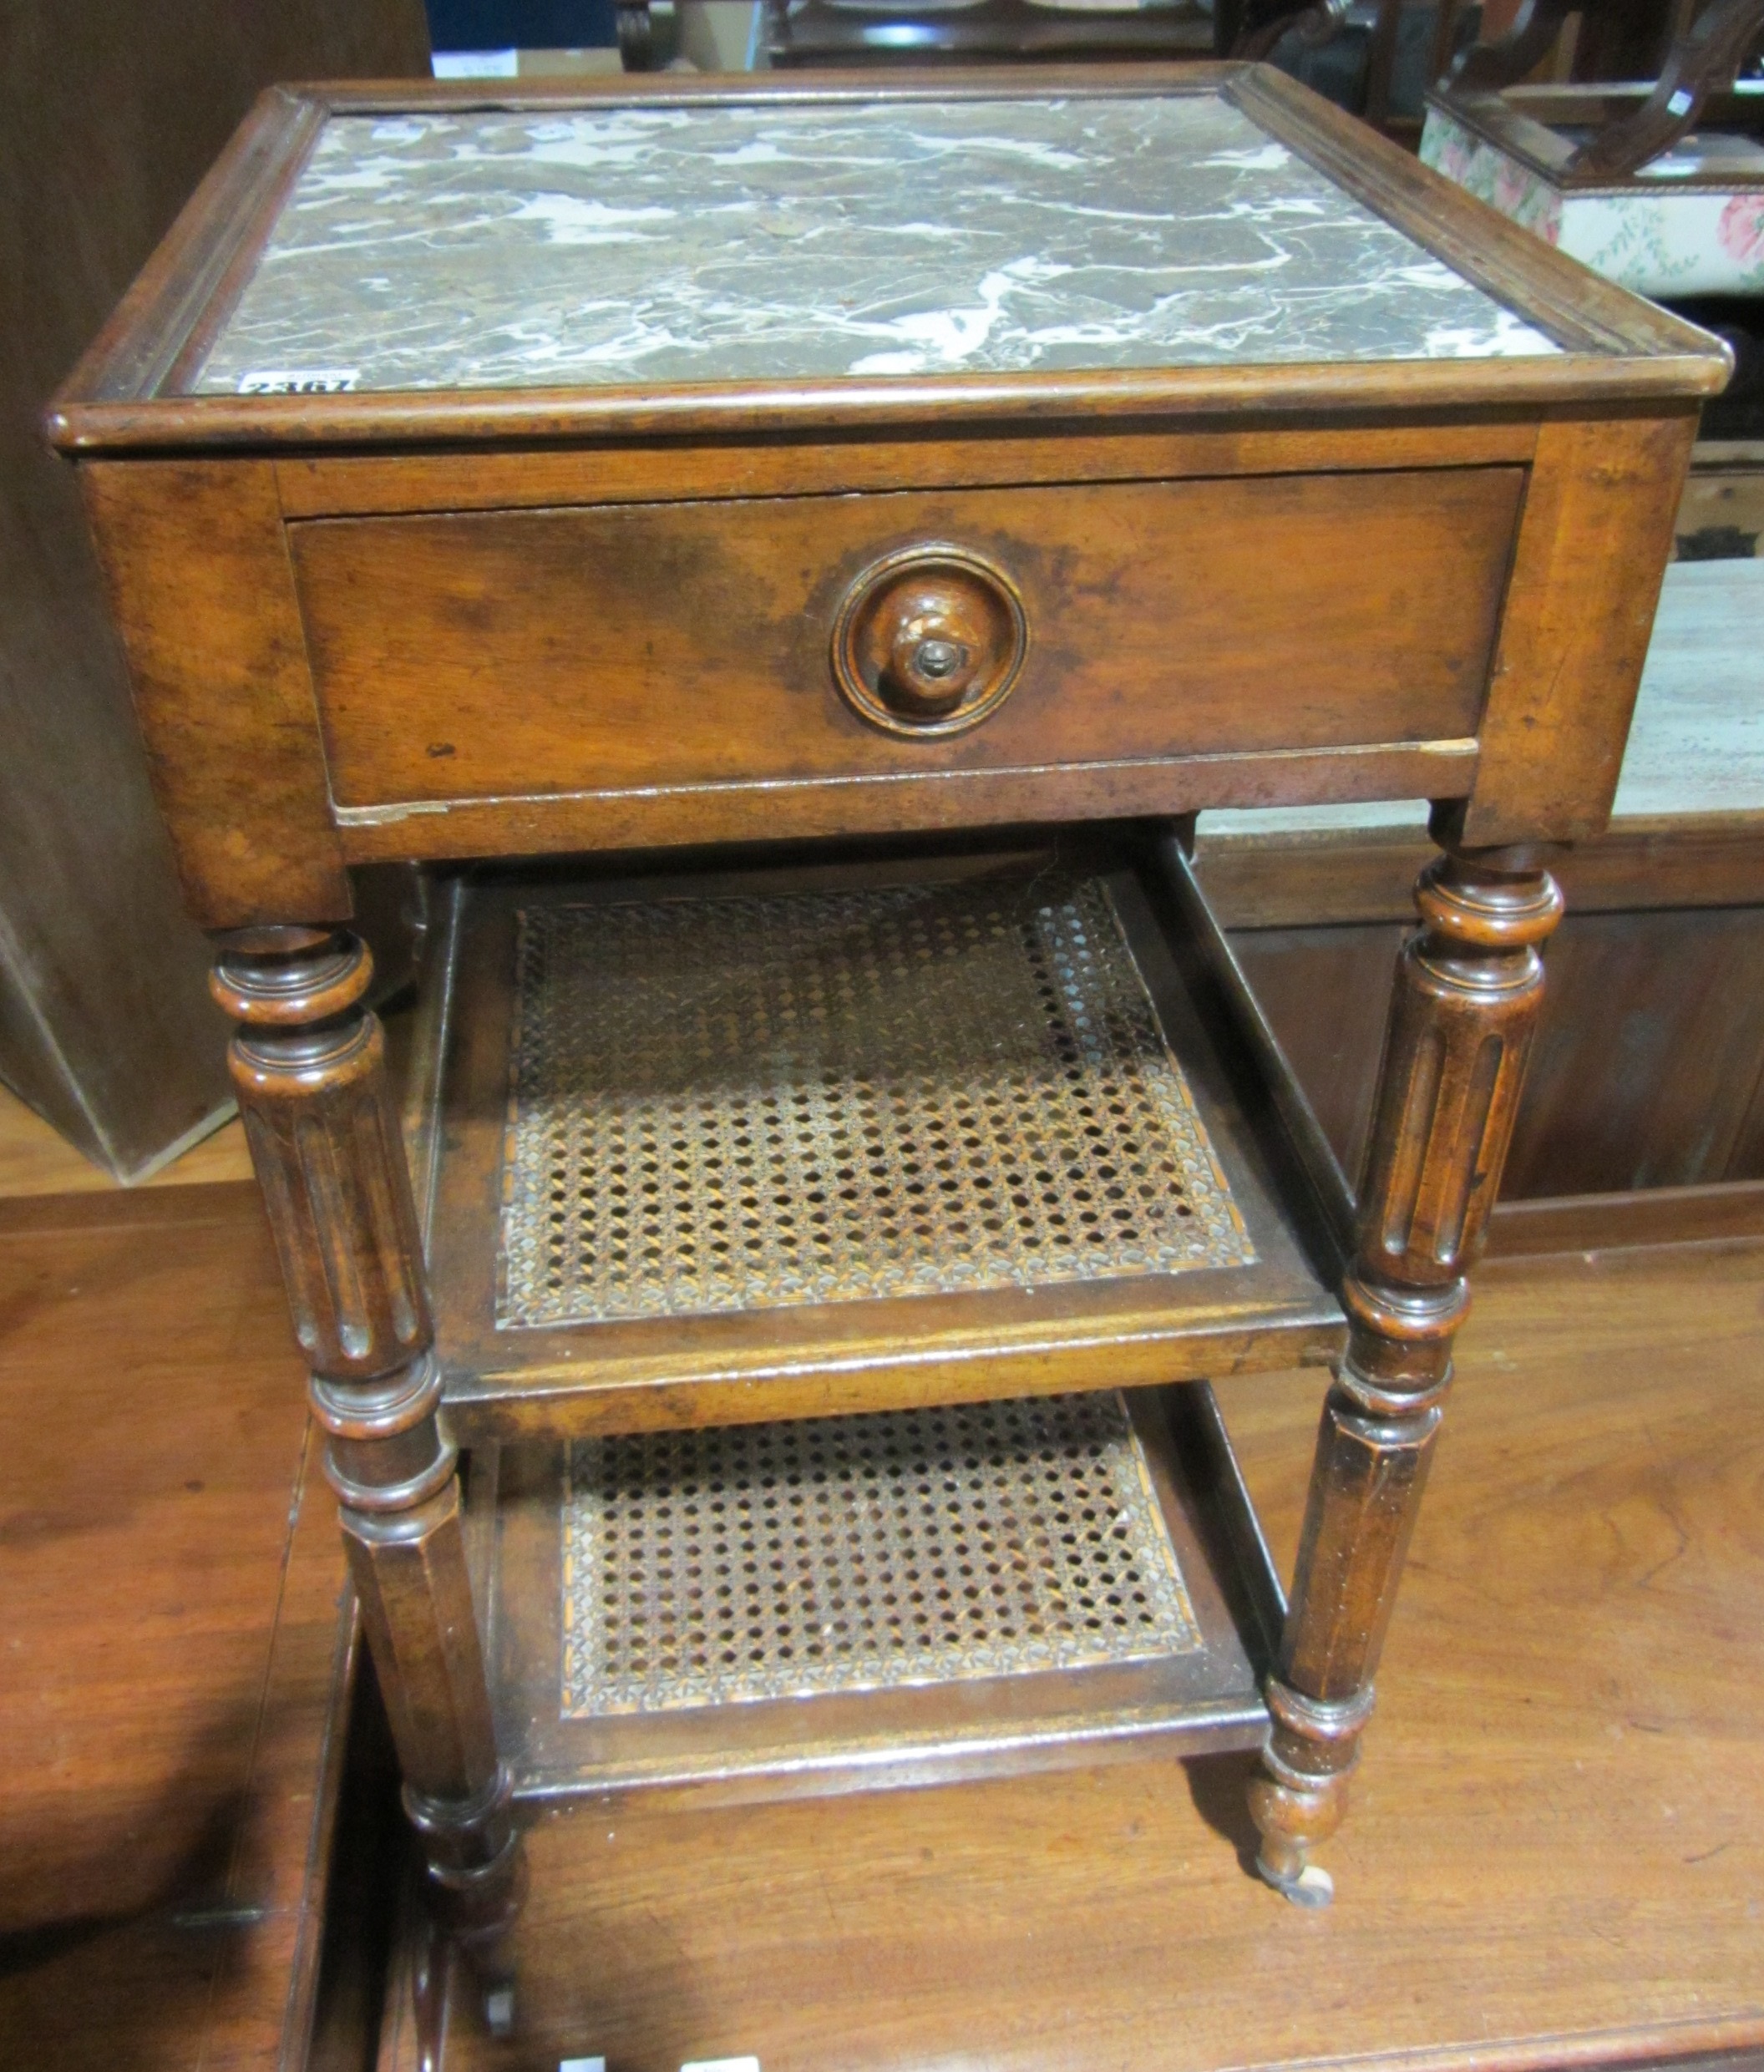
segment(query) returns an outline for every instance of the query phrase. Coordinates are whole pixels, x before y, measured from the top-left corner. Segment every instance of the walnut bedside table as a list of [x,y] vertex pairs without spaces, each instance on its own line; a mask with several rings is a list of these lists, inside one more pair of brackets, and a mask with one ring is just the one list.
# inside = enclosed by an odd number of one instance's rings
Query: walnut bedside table
[[[1310,1852],[1337,1825],[1515,1107],[1559,901],[1547,852],[1606,821],[1699,405],[1728,369],[1706,336],[1590,276],[1271,71],[1211,66],[484,92],[332,87],[266,95],[54,407],[52,435],[79,464],[189,903],[215,938],[238,1086],[415,1821],[445,1917],[486,1967],[519,1899],[520,1804],[658,1784],[751,1794],[910,1782],[1135,1752],[1262,1747],[1252,1800],[1268,1882],[1301,1901],[1328,1896]],[[1186,869],[1189,818],[1202,808],[1392,798],[1429,798],[1438,847],[1396,977],[1375,1135],[1355,1206]],[[1290,1608],[1270,1570],[1206,1378],[1334,1362]],[[383,858],[449,864],[402,1135],[352,918],[349,865]]]

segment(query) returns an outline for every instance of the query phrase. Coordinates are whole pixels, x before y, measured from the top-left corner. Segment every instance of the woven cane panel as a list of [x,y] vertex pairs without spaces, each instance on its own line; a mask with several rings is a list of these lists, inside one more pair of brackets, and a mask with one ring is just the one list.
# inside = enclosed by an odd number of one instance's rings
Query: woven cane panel
[[579,1441],[573,1450],[565,1525],[563,1709],[570,1717],[652,1711],[1127,1662],[1194,1650],[1200,1639],[1139,1446],[1118,1393]]
[[827,894],[534,908],[522,914],[497,1315],[499,1325],[535,1325],[722,1312],[843,1299],[1034,1284],[1250,1263],[1255,1252],[1101,884],[1026,879]]

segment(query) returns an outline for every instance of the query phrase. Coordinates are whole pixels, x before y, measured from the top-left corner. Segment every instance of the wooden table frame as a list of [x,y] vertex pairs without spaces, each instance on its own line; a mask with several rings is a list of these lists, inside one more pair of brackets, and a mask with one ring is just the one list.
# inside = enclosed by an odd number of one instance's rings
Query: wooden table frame
[[[1269,1881],[1300,1899],[1327,1889],[1308,1856],[1340,1822],[1402,1561],[1438,1427],[1472,1262],[1493,1205],[1544,980],[1538,950],[1561,911],[1547,849],[1605,824],[1701,399],[1726,378],[1722,352],[1701,333],[1591,276],[1274,72],[1217,66],[1085,68],[1084,94],[1214,92],[1561,346],[1530,357],[606,388],[229,397],[185,393],[327,114],[385,109],[541,108],[597,99],[670,107],[708,99],[1046,96],[1051,73],[610,84],[606,89],[327,87],[266,94],[52,409],[51,437],[79,463],[190,908],[217,940],[215,994],[236,1023],[232,1070],[279,1246],[368,1629],[433,1882],[461,1933],[488,1949],[519,1902],[522,1857],[491,1722],[417,1221],[352,908],[348,865],[388,856],[430,860],[1066,820],[1179,818],[1204,807],[1405,796],[1432,798],[1437,857],[1417,887],[1422,925],[1400,959],[1353,1263],[1342,1286],[1349,1342],[1327,1401],[1254,1806]],[[1483,574],[1493,645],[1467,731],[1360,739],[1350,712],[1333,737],[1006,767],[903,768],[892,781],[646,782],[641,744],[598,785],[337,804],[290,539],[302,521],[891,491],[1213,480],[1366,484],[1396,471],[1518,470],[1513,539]],[[419,724],[420,684],[386,684],[389,727]]]

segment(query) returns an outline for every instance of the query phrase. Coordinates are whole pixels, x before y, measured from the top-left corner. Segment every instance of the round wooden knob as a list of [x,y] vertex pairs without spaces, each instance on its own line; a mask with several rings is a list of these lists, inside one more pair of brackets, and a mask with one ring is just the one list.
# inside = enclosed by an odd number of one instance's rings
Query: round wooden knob
[[940,544],[905,549],[867,569],[848,592],[836,622],[833,646],[834,673],[844,696],[865,718],[890,732],[915,735],[960,732],[987,716],[1012,687],[1027,650],[1026,625],[1020,597],[1003,571],[966,550]]

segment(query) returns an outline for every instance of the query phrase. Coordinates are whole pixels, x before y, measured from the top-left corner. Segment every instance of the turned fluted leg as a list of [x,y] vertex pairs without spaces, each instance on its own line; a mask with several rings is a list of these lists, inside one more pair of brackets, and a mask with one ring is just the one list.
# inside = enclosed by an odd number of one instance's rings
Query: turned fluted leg
[[1452,1340],[1469,1302],[1465,1270],[1476,1257],[1498,1190],[1541,1001],[1544,974],[1538,949],[1562,912],[1556,884],[1520,851],[1449,849],[1422,872],[1416,893],[1422,924],[1401,955],[1361,1195],[1356,1258],[1345,1284],[1350,1340],[1325,1404],[1278,1673],[1265,1687],[1272,1724],[1250,1805],[1263,1837],[1258,1866],[1269,1882],[1301,1903],[1326,1903],[1333,1887],[1308,1854],[1341,1825],[1361,1734],[1373,1708],[1373,1679],[1451,1377]]
[[350,1565],[403,1775],[405,1806],[424,1843],[438,1916],[479,1964],[491,1990],[493,2019],[507,2009],[495,1950],[520,1902],[523,1862],[506,1771],[499,1763],[463,1541],[455,1451],[438,1423],[440,1388],[421,1245],[403,1146],[388,1092],[381,1026],[362,1004],[372,969],[367,946],[347,932],[285,926],[224,939],[211,985],[236,1024],[230,1066],[281,1259],[296,1336],[311,1365],[312,1409],[329,1436],[326,1472],[337,1494]]

